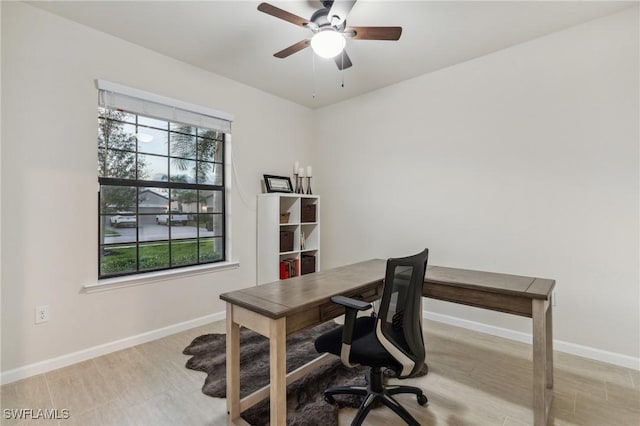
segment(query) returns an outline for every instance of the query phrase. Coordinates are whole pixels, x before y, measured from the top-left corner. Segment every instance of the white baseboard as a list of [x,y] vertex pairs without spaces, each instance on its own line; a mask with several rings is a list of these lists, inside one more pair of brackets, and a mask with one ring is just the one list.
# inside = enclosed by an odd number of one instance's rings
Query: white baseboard
[[[122,339],[21,367],[0,373],[0,384],[5,384],[40,374],[110,353],[164,337],[196,327],[208,324],[225,318],[225,311],[216,313]],[[525,333],[446,315],[423,311],[424,318],[430,320],[476,331],[529,344],[532,344],[532,334]],[[588,358],[640,371],[640,359],[625,355],[562,341],[554,340],[554,350]]]
[[0,373],[0,384],[5,384],[50,371],[120,350],[161,338],[193,328],[211,323],[225,318],[225,311],[217,313],[172,325],[115,341],[103,344],[75,352],[10,370]]
[[[631,369],[640,370],[640,358],[636,358],[630,356],[572,343],[561,341],[554,338],[554,351],[559,351]],[[528,344],[532,344],[532,335],[530,334],[485,324],[447,315],[424,311],[422,316],[426,319],[476,331]]]

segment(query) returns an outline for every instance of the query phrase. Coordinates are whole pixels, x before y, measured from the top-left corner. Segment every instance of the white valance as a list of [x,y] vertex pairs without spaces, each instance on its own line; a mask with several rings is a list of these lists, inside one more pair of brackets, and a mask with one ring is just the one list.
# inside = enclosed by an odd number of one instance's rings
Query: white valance
[[96,80],[96,85],[99,91],[99,106],[114,109],[120,109],[125,111],[161,119],[214,130],[226,133],[231,133],[231,123],[233,119],[233,115],[224,112],[166,97],[102,80]]

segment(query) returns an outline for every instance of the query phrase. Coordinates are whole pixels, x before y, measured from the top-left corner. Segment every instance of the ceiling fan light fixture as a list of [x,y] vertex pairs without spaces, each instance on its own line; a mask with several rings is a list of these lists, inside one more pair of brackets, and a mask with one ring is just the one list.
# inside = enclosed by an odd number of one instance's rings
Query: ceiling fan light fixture
[[153,140],[153,136],[150,134],[145,133],[141,132],[139,132],[135,134],[135,135],[138,141],[143,142],[150,142]]
[[325,58],[333,58],[342,52],[346,44],[346,41],[343,35],[339,32],[332,28],[319,31],[311,38],[311,46],[314,52],[319,56]]

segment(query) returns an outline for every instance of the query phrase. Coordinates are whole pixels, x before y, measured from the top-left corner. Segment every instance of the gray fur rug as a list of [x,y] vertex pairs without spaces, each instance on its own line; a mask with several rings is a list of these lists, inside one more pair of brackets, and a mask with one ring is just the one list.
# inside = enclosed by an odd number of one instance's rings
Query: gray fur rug
[[[288,386],[287,391],[287,425],[314,426],[338,425],[338,409],[342,407],[359,407],[362,397],[350,396],[341,396],[336,398],[337,406],[324,401],[323,391],[328,387],[349,385],[366,386],[367,367],[345,368],[337,357],[335,361],[327,364]],[[193,356],[186,363],[187,368],[208,373],[201,391],[208,396],[226,398],[226,339],[224,334],[208,334],[197,337],[182,353]],[[243,327],[240,334],[241,358],[240,382],[242,398],[269,383],[269,340]],[[315,337],[336,327],[335,323],[329,322],[293,335],[287,338],[287,372],[292,371],[312,360],[318,356],[313,345]],[[242,417],[253,426],[261,426],[269,423],[269,403],[268,399],[242,413]]]

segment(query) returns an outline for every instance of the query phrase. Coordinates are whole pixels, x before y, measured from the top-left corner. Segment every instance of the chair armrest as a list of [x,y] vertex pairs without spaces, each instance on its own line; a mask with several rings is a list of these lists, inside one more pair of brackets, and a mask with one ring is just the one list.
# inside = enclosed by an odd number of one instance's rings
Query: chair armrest
[[350,350],[356,324],[357,312],[371,308],[371,304],[367,302],[343,296],[334,296],[330,298],[332,302],[345,307],[345,319],[342,334],[342,339],[341,360],[344,365],[348,367],[355,367],[349,362]]
[[334,303],[338,304],[346,308],[355,309],[360,311],[369,309],[373,306],[369,303],[361,300],[351,298],[344,296],[333,296],[330,300]]

